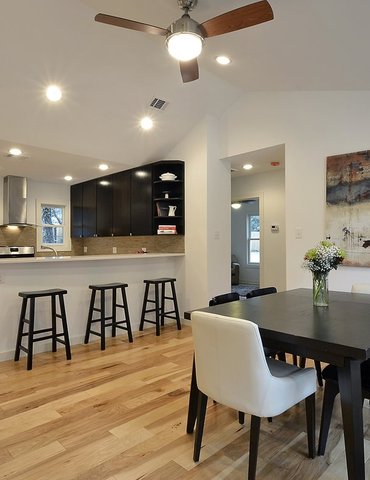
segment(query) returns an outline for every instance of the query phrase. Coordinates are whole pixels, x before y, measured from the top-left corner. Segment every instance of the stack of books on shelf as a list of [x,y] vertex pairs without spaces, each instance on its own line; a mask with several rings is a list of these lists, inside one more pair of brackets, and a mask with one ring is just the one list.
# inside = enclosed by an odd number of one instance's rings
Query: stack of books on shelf
[[163,234],[177,234],[176,225],[158,225],[157,233],[158,235]]

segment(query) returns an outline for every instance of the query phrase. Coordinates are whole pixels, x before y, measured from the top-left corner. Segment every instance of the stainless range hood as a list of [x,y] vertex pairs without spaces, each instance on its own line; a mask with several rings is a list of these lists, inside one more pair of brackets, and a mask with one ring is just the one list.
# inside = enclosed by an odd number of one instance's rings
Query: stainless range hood
[[3,226],[16,226],[20,227],[35,226],[27,223],[27,180],[25,177],[13,176],[4,176],[3,195]]

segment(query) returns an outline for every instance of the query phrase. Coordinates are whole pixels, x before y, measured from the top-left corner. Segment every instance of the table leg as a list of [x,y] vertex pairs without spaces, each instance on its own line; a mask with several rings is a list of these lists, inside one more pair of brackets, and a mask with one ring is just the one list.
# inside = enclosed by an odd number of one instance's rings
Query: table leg
[[192,374],[190,391],[189,400],[188,412],[187,425],[187,433],[193,433],[197,414],[197,409],[199,393],[196,380],[195,359],[193,356]]
[[364,451],[363,420],[362,409],[363,405],[361,383],[360,361],[345,359],[344,367],[338,367],[338,376],[340,393],[346,454],[348,480],[365,480]]

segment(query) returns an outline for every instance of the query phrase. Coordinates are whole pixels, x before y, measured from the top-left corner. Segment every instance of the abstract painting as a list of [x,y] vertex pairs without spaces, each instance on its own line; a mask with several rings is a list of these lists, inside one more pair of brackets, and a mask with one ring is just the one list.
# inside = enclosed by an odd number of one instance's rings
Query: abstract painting
[[352,266],[370,266],[370,150],[327,157],[326,206],[326,237],[345,250],[347,255],[344,264]]

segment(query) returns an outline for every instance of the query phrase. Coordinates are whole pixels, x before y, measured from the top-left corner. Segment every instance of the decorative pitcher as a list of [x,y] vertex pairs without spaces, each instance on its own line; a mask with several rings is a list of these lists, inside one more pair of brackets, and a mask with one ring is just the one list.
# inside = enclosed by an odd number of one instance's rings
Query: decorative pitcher
[[177,206],[174,206],[170,205],[169,208],[168,216],[175,216],[175,211],[176,213]]

